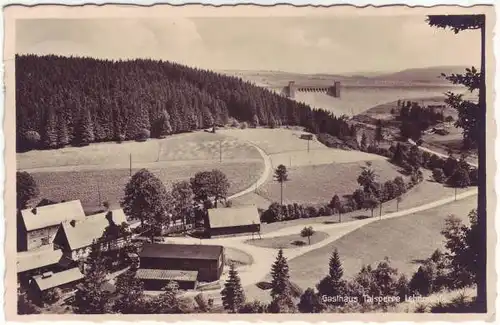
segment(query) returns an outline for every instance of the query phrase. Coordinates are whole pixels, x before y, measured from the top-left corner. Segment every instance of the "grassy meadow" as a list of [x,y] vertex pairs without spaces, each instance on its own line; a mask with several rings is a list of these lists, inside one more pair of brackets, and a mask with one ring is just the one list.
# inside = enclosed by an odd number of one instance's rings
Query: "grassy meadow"
[[398,218],[376,221],[362,227],[319,249],[307,253],[289,261],[291,280],[298,284],[301,288],[313,287],[328,271],[328,260],[333,250],[337,247],[344,269],[344,276],[348,278],[354,276],[362,266],[370,264],[374,266],[385,257],[389,257],[391,264],[401,272],[409,275],[417,270],[420,261],[429,257],[436,248],[444,249],[444,238],[440,233],[444,226],[445,217],[452,214],[467,222],[468,212],[477,207],[477,196],[469,198],[424,211]]

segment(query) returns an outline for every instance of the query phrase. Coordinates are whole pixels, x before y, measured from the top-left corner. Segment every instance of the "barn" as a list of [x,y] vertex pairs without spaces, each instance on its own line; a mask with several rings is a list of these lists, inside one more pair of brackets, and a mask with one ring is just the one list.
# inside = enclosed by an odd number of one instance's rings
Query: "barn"
[[[127,223],[127,219],[122,209],[117,209],[89,216],[83,220],[75,220],[63,222],[54,239],[54,246],[62,250],[65,256],[75,261],[87,257],[90,252],[92,246],[102,237],[105,230],[110,224],[120,225]],[[126,237],[119,237],[106,242],[101,243],[101,248],[103,251],[119,249],[124,246],[129,242],[130,238]]]
[[80,220],[86,218],[81,204],[79,200],[65,202],[21,210],[18,216],[18,233],[17,242],[19,251],[31,250],[41,248],[52,248],[54,237],[62,222],[72,220]]
[[206,227],[209,237],[238,234],[247,233],[260,233],[260,216],[256,206],[252,205],[238,207],[209,209]]
[[[204,282],[210,282],[219,280],[223,270],[224,264],[224,250],[223,246],[213,245],[198,245],[176,244],[144,243],[142,250],[139,253],[140,264],[138,272],[141,274],[145,272],[156,273],[153,271],[144,271],[144,269],[151,270],[166,270],[177,271],[170,274],[156,272],[158,280],[163,280],[168,283],[167,277],[172,277],[178,271],[197,271],[196,280]],[[191,280],[194,273],[183,274]]]

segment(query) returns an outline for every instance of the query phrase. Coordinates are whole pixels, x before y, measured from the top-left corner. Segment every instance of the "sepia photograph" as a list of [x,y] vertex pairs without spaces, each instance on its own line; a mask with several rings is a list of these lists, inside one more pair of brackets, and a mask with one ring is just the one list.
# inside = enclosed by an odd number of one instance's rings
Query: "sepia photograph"
[[6,197],[7,242],[6,261],[14,315],[108,315],[112,320],[122,315],[195,314],[256,314],[255,321],[267,314],[390,314],[397,315],[434,314],[494,314],[494,203],[494,152],[493,105],[494,58],[492,54],[494,15],[493,6],[417,8],[402,7],[368,8],[310,8],[245,6],[220,8],[155,6],[147,8],[105,6],[45,8],[15,6],[6,10],[6,116],[5,124],[7,180],[13,182]]

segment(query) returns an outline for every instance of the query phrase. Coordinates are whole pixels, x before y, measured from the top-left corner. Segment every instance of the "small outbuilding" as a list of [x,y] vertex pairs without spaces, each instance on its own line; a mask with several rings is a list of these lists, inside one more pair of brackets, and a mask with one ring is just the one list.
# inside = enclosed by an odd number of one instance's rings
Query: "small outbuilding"
[[260,216],[257,207],[252,205],[238,207],[224,208],[208,209],[208,218],[206,226],[207,232],[210,238],[211,237],[247,233],[260,233]]
[[152,269],[140,269],[136,271],[136,278],[137,278],[143,281],[145,290],[153,290],[157,291],[161,290],[166,286],[169,281],[174,281],[178,284],[180,289],[185,290],[196,289],[198,275],[198,271],[174,270]]
[[61,289],[63,291],[69,291],[76,290],[76,285],[85,277],[78,268],[73,268],[71,269],[56,273],[51,272],[47,272],[40,275],[34,276],[30,286],[31,288],[31,295],[37,300],[37,303],[41,303],[43,299],[43,294],[49,290],[57,288]]

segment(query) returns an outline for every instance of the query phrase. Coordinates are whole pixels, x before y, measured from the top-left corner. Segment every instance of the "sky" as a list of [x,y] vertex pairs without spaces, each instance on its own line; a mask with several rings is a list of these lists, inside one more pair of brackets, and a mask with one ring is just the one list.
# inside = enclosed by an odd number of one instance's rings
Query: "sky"
[[199,18],[173,17],[146,19],[68,19],[18,20],[16,27],[16,53],[21,54],[56,54],[68,56],[87,56],[106,59],[150,58],[173,61],[195,67],[214,70],[269,70],[299,73],[322,73],[393,72],[411,68],[420,68],[434,66],[477,65],[480,61],[480,31],[468,31],[456,34],[450,31],[429,27],[425,21],[426,16],[342,16],[338,17],[251,17],[245,18],[215,17]]

